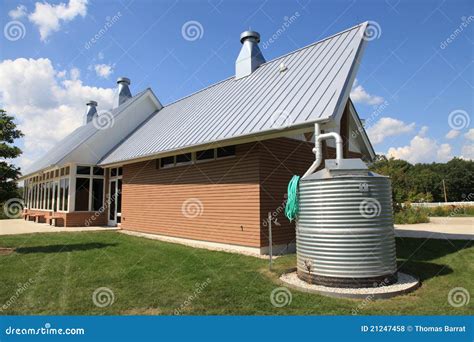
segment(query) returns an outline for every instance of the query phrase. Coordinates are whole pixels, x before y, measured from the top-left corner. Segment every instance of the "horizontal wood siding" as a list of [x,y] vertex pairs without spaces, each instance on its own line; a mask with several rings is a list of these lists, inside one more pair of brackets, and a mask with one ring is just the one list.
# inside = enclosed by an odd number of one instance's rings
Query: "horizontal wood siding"
[[268,212],[272,213],[273,220],[272,225],[272,237],[273,245],[287,244],[294,242],[295,236],[295,226],[285,217],[284,212],[286,201],[287,185],[293,175],[297,175],[302,176],[314,159],[314,154],[312,153],[313,143],[306,142],[287,138],[279,138],[261,142],[260,152],[260,163],[261,219],[262,227],[261,234],[262,246],[268,246],[268,228],[267,223]]
[[260,246],[260,225],[259,156],[257,143],[236,146],[236,156],[224,159],[164,169],[156,169],[156,161],[148,161],[123,166],[122,208],[122,219],[121,228],[129,230],[166,235],[176,237],[256,247]]
[[[274,245],[281,245],[295,243],[295,224],[290,222],[284,215],[284,211],[286,202],[287,186],[293,175],[297,175],[302,176],[307,170],[313,162],[315,157],[312,151],[314,143],[307,142],[286,138],[279,138],[261,142],[260,150],[260,175],[261,221],[262,225],[261,234],[262,246],[268,246],[268,212],[271,212],[273,218],[272,229],[272,240]],[[328,147],[323,144],[323,157],[330,159],[336,158],[335,148]],[[361,154],[348,151],[347,158],[360,158]],[[318,170],[324,168],[324,161],[323,161]]]

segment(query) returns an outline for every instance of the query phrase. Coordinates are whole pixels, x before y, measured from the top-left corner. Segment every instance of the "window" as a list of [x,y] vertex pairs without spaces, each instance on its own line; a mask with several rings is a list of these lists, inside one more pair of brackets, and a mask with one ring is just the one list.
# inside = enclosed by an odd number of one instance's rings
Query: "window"
[[217,149],[217,158],[219,158],[231,156],[235,155],[235,146],[226,146],[228,147],[218,148]]
[[87,166],[77,166],[76,171],[77,174],[80,175],[90,175],[90,170],[91,168]]
[[213,149],[207,149],[209,150],[205,150],[196,152],[196,160],[199,161],[206,160],[210,160],[214,159],[215,155],[215,150]]
[[65,183],[66,179],[61,179],[60,182],[59,199],[59,205],[58,210],[62,211],[63,209],[64,198],[65,188]]
[[162,168],[169,167],[174,165],[174,156],[170,157],[168,157],[162,158],[160,160],[160,167]]
[[104,190],[104,180],[102,179],[93,179],[92,184],[92,210],[95,211],[99,211],[101,208],[103,204]]
[[104,169],[99,167],[94,167],[93,170],[93,175],[99,175],[103,176],[104,174]]
[[90,182],[90,178],[77,178],[76,180],[75,195],[75,211],[89,211],[89,196]]
[[123,171],[122,167],[119,167],[118,170],[118,176],[122,176],[123,172]]
[[117,175],[117,168],[114,168],[110,169],[110,177],[116,177]]
[[69,187],[69,180],[70,179],[66,178],[64,184],[65,184],[64,195],[64,211],[67,211],[68,209],[68,205]]
[[189,164],[192,162],[192,155],[191,153],[187,153],[185,154],[181,154],[176,156],[176,165],[180,165]]

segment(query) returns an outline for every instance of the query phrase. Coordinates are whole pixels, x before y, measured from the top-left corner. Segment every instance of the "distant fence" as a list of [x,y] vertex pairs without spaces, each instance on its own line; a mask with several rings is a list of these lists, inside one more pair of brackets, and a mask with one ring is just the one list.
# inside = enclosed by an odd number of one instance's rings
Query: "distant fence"
[[440,202],[420,203],[411,203],[411,206],[416,207],[430,207],[451,206],[474,206],[474,202],[472,201],[461,201],[459,202]]

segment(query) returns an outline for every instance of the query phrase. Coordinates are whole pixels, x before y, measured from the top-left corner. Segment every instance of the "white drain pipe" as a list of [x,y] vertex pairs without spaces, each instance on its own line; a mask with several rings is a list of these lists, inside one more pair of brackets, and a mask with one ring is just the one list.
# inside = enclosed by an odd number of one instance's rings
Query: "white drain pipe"
[[313,163],[303,176],[302,179],[314,173],[321,163],[323,158],[322,155],[322,141],[329,139],[334,139],[336,146],[336,160],[342,160],[343,156],[343,144],[341,136],[337,133],[333,132],[321,134],[319,123],[315,123],[315,147],[313,148],[313,152],[315,155],[315,160]]

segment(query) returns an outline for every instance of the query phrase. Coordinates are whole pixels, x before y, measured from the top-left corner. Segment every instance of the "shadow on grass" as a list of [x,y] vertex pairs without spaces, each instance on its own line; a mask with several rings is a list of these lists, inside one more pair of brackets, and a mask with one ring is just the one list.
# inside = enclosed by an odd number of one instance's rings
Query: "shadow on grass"
[[463,240],[428,239],[423,238],[396,238],[397,257],[400,259],[406,259],[416,261],[430,261],[470,248],[474,245],[473,241]]
[[50,245],[42,246],[24,247],[16,248],[16,252],[20,254],[43,253],[56,253],[78,251],[86,251],[96,249],[100,249],[104,248],[117,246],[117,243],[81,243],[79,244],[66,244]]
[[422,281],[424,281],[438,276],[442,276],[447,275],[453,273],[453,269],[447,265],[443,265],[432,263],[423,262],[415,261],[410,261],[402,260],[398,262],[398,270],[405,273],[418,277]]

